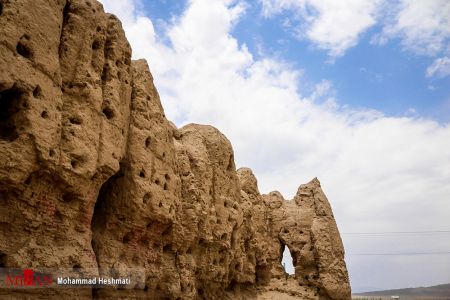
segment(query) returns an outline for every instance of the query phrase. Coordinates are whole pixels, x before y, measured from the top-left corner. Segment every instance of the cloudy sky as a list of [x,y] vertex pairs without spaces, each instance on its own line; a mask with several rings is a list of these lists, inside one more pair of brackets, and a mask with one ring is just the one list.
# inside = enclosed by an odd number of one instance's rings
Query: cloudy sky
[[[231,141],[234,147],[237,166],[248,166],[256,173],[262,194],[278,189],[290,200],[299,186],[317,176],[330,200],[345,244],[347,261],[353,290],[358,291],[432,285],[450,282],[450,232],[398,233],[394,232],[450,231],[450,2],[446,0],[404,0],[394,1],[372,0],[177,0],[102,0],[106,10],[119,16],[133,49],[133,58],[147,58],[167,116],[179,126],[192,122],[210,124],[221,130]],[[381,232],[385,234],[351,234]]]

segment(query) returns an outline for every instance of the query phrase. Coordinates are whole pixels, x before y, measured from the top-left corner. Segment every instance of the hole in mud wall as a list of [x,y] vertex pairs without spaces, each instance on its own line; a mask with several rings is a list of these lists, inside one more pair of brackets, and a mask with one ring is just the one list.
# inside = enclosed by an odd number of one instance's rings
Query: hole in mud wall
[[73,169],[77,169],[83,166],[83,164],[87,161],[85,157],[76,155],[72,158],[71,162],[70,162]]
[[171,244],[167,244],[169,245],[165,245],[163,248],[163,252],[165,252],[166,253],[171,251],[172,249]]
[[0,0],[0,17],[2,15],[3,9],[3,0]]
[[281,262],[284,270],[287,274],[291,274],[289,275],[295,274],[295,268],[293,263],[293,259],[291,254],[289,248],[285,246],[282,246],[283,250],[282,253],[283,253]]
[[153,195],[149,192],[145,194],[143,198],[143,203],[146,204],[151,200],[152,196]]
[[228,165],[227,168],[228,171],[232,171],[234,168],[234,158],[232,154],[229,159]]
[[79,117],[77,116],[73,116],[75,117],[70,117],[69,120],[70,123],[76,125],[81,125],[82,123],[82,119]]
[[170,234],[172,230],[172,226],[171,225],[169,226],[162,232],[162,236],[166,236]]
[[104,107],[102,111],[104,115],[105,115],[108,120],[112,119],[114,116],[114,111],[109,107]]
[[92,247],[95,253],[98,253],[99,248],[101,248],[101,237],[103,232],[106,228],[107,221],[111,219],[111,217],[107,208],[112,206],[115,199],[113,195],[114,193],[114,189],[120,186],[118,183],[124,175],[124,170],[126,165],[124,162],[120,162],[120,167],[119,171],[107,180],[101,187],[95,204],[93,215],[91,222],[92,236],[92,242],[91,240]]
[[148,137],[147,138],[145,141],[145,147],[148,148],[150,147],[151,143],[151,139],[152,138]]
[[79,162],[78,161],[74,159],[75,160],[71,160],[71,165],[73,169],[74,167],[74,169],[78,167],[79,166]]
[[41,117],[45,119],[47,119],[49,116],[47,111],[43,111],[41,114]]
[[76,201],[81,198],[81,196],[71,192],[63,194],[62,199],[64,202],[68,202],[67,203]]
[[33,57],[33,52],[29,44],[30,37],[26,34],[22,36],[16,46],[16,50],[18,54],[28,59],[32,59]]
[[6,266],[6,254],[0,252],[0,268],[5,268]]
[[129,233],[125,234],[122,240],[123,243],[125,244],[129,243],[132,239],[133,235],[132,232],[127,232]]
[[270,267],[257,265],[255,268],[256,278],[256,282],[259,284],[265,284],[269,282],[271,278],[271,276]]
[[0,92],[0,140],[3,140],[11,142],[18,138],[18,135],[15,122],[15,116],[20,110],[20,105],[22,97],[24,93],[16,87],[14,85],[12,88]]
[[238,284],[234,278],[230,283],[226,289],[226,291],[232,291],[236,290],[236,289],[238,285]]
[[33,91],[33,97],[36,98],[41,98],[42,96],[42,90],[38,84]]
[[25,184],[27,185],[30,185],[32,182],[32,175],[31,175],[25,180]]
[[102,43],[98,40],[95,40],[92,44],[92,49],[94,50],[98,50],[100,48],[101,44]]

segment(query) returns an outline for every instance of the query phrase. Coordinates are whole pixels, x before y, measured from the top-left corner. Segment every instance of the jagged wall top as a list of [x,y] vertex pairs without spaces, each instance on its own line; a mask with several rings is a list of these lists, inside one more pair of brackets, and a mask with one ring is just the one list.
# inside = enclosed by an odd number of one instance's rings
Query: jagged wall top
[[[46,1],[42,0],[2,0],[0,7],[0,267],[48,267],[93,269],[95,273],[124,274],[131,269],[144,270],[132,278],[135,283],[132,289],[96,289],[93,294],[89,289],[51,289],[45,297],[58,299],[65,297],[91,298],[132,297],[150,299],[207,299],[218,298],[267,299],[281,296],[306,299],[349,299],[350,291],[342,243],[330,206],[317,180],[301,186],[293,201],[285,201],[279,192],[260,195],[255,177],[250,169],[242,168],[236,171],[231,143],[216,129],[210,126],[192,124],[179,129],[167,120],[145,60],[131,61],[131,50],[118,18],[104,13],[102,5],[93,0]],[[280,262],[284,247],[289,247],[295,266],[295,276],[287,277]],[[39,291],[18,291],[18,298],[29,293],[39,295]],[[0,295],[9,292],[0,289]]]

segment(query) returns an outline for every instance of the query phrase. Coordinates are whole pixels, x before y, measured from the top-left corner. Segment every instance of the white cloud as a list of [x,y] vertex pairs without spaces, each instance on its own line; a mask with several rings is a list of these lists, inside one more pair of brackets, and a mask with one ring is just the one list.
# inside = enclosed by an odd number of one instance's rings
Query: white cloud
[[393,19],[387,18],[383,31],[379,37],[379,42],[384,43],[389,39],[397,37],[401,39],[404,48],[417,54],[434,56],[440,53],[444,53],[449,51],[450,27],[450,2],[446,0],[401,0],[398,6],[387,7],[387,10],[394,10]]
[[438,58],[427,68],[426,72],[426,76],[429,77],[435,77],[433,76],[440,77],[445,77],[449,75],[450,75],[450,58],[446,56],[444,57]]
[[320,48],[328,51],[330,56],[335,57],[343,55],[346,50],[356,45],[360,35],[370,27],[375,24],[376,20],[377,7],[381,0],[342,0],[340,1],[330,0],[260,0],[263,7],[263,14],[267,17],[273,16],[286,10],[293,10],[297,16],[297,21],[301,23],[296,29],[298,36],[307,38]]
[[[151,20],[137,14],[132,1],[128,0],[128,11],[116,10],[115,0],[103,0],[106,9],[121,16],[125,12],[124,28],[132,46],[134,58],[146,58],[149,63],[167,115],[179,125],[189,122],[204,123],[216,126],[230,139],[234,147],[237,165],[251,167],[257,176],[262,193],[278,189],[288,198],[292,197],[298,185],[318,176],[333,206],[341,231],[374,231],[442,229],[450,227],[450,184],[450,125],[440,125],[432,121],[409,118],[389,118],[377,111],[361,110],[340,106],[334,96],[332,84],[324,79],[311,95],[302,95],[298,87],[302,74],[288,64],[267,56],[256,60],[244,44],[240,46],[230,31],[245,11],[245,5],[235,1],[205,0],[192,0],[182,15],[172,21],[165,33],[156,33]],[[444,282],[450,278],[450,269],[440,270],[431,277],[424,274],[412,279],[410,274],[422,274],[420,266],[411,271],[404,266],[392,271],[392,261],[387,260],[376,265],[389,271],[382,274],[373,274],[373,284],[383,287],[428,284],[431,279]],[[416,244],[400,249],[395,245],[372,241],[356,242],[343,236],[348,254],[359,251],[382,252],[401,250],[415,250]],[[353,286],[364,285],[364,275],[358,272],[358,265],[371,265],[371,257],[363,261],[349,255],[348,260]],[[450,242],[446,240],[439,243],[426,245],[430,251],[439,246],[450,248]],[[352,43],[342,42],[351,38],[338,39],[336,49],[342,49]],[[370,24],[370,17],[365,16],[363,24]],[[162,38],[170,40],[170,45],[161,42]],[[420,262],[429,266],[426,256]]]
[[309,40],[319,48],[327,51],[332,58],[340,57],[350,48],[356,45],[363,33],[373,26],[379,24],[383,29],[372,37],[372,43],[382,45],[393,39],[399,38],[404,49],[416,54],[429,56],[450,55],[450,1],[444,0],[402,0],[398,1],[374,0],[345,0],[341,1],[327,0],[259,0],[262,5],[262,12],[265,17],[272,17],[285,12],[292,12],[291,18],[286,17],[283,22],[285,28],[294,32],[301,38],[305,38]]

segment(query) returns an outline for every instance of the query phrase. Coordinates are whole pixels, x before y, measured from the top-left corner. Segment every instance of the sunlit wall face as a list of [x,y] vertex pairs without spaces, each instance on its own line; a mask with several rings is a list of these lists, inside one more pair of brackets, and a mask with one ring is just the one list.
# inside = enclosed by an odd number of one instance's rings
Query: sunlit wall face
[[[263,194],[277,189],[288,199],[292,198],[299,184],[307,182],[317,176],[332,206],[341,233],[364,232],[450,230],[450,151],[450,62],[448,49],[450,34],[449,26],[450,2],[438,0],[365,1],[277,1],[267,0],[233,1],[211,0],[173,1],[103,0],[105,9],[119,16],[132,46],[134,58],[147,58],[167,116],[179,126],[190,122],[210,124],[218,128],[232,141],[237,165],[252,168]],[[369,254],[450,251],[449,236],[432,235],[372,237],[355,237],[342,234],[351,283],[354,290],[398,288],[436,284],[450,282],[450,255],[354,256],[363,253]]]

